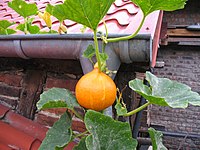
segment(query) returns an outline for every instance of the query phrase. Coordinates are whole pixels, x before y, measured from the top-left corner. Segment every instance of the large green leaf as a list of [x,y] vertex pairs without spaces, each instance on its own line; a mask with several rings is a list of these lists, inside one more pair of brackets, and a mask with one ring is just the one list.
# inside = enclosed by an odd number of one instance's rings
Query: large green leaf
[[89,150],[131,150],[135,149],[137,145],[137,141],[136,140],[132,138],[131,131],[129,124],[113,120],[111,117],[107,116],[95,111],[90,110],[86,113],[85,117],[85,121],[86,127],[91,134],[86,139],[86,145],[88,149]]
[[68,19],[84,25],[94,30],[96,30],[97,27],[99,23],[105,15],[110,7],[111,5],[115,0],[65,0],[63,4],[56,5],[53,10],[53,14],[58,20],[62,22],[63,20]]
[[169,79],[165,78],[158,78],[154,75],[149,72],[146,73],[146,78],[152,87],[152,95],[160,97],[163,97],[168,105],[174,108],[186,108],[188,105],[189,104],[200,106],[200,97],[198,93],[191,91],[191,88],[188,86],[184,84],[180,83],[176,81],[173,81]]
[[47,11],[51,16],[53,13],[54,6],[50,5],[52,4],[47,4],[46,9],[45,7],[45,11]]
[[58,121],[54,123],[53,127],[52,127],[48,130],[47,134],[40,147],[39,150],[55,150],[55,148],[60,149],[62,147],[66,146],[71,140],[72,136],[72,132],[71,127],[72,119],[69,113],[64,113]]
[[152,95],[152,93],[151,88],[146,85],[144,85],[142,80],[138,79],[133,80],[129,81],[129,87],[136,92],[142,96],[146,99],[153,104],[156,104],[162,106],[167,106],[169,105],[165,102],[164,98]]
[[162,140],[162,136],[163,136],[162,132],[158,131],[154,130],[156,129],[150,128],[149,127],[148,131],[151,138],[153,149],[154,150],[167,150],[167,148],[163,145]]
[[10,2],[8,2],[8,6],[14,10],[19,14],[25,18],[30,16],[38,14],[37,13],[38,9],[35,3],[33,4],[29,4],[27,3],[23,0],[14,0]]
[[80,107],[80,106],[77,102],[76,98],[74,96],[69,90],[62,88],[52,88],[47,91],[43,92],[40,96],[40,100],[37,103],[37,108],[40,109],[53,108],[60,107],[64,107],[73,110],[75,106],[76,107]]
[[134,3],[140,7],[144,14],[146,16],[152,12],[157,10],[172,11],[179,9],[183,9],[185,4],[187,0],[130,0]]
[[184,84],[165,78],[159,78],[149,72],[146,72],[146,80],[149,82],[150,86],[150,87],[145,86],[142,81],[137,79],[130,81],[129,84],[130,88],[132,89],[141,95],[146,99],[153,104],[156,104],[162,106],[169,106],[173,108],[185,108],[190,104],[198,106],[200,106],[200,97],[198,93],[191,91],[191,88],[188,86]]

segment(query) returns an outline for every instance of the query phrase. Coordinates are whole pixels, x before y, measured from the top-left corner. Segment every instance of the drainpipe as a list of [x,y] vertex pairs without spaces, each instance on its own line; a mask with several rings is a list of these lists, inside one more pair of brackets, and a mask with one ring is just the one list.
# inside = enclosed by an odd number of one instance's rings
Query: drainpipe
[[[134,126],[132,132],[132,137],[136,139],[138,136],[139,130],[141,123],[142,113],[143,115],[143,110],[140,111],[136,114]],[[147,102],[146,99],[141,96],[139,106],[138,107],[142,106],[143,105]],[[144,80],[144,84],[147,85],[149,85],[147,80]]]
[[[51,34],[49,35],[0,35],[0,57],[19,57],[25,59],[38,58],[61,59],[71,59],[80,60],[81,65],[84,74],[92,70],[93,66],[88,59],[82,57],[83,52],[89,44],[93,44],[93,34],[71,34],[61,35]],[[151,65],[152,56],[152,40],[150,34],[140,34],[134,38],[127,41],[123,41],[112,43],[108,43],[105,49],[109,56],[108,65],[108,69],[117,71],[119,68],[121,63],[145,62],[149,62],[149,65]],[[112,34],[108,37],[116,37],[125,36],[128,34]],[[108,109],[106,113],[112,116],[112,110]],[[111,76],[114,80],[115,75]]]

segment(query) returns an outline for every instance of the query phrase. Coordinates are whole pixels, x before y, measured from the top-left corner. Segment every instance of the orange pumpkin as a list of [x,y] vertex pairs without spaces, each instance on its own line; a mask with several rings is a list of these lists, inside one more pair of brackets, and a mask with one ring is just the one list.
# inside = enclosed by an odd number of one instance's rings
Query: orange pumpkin
[[75,89],[75,92],[78,103],[83,107],[87,109],[90,109],[98,111],[104,110],[106,108],[112,105],[114,102],[116,98],[116,92],[117,94],[116,86],[114,82],[109,76],[102,72],[100,72],[99,73],[98,68],[94,68],[94,70],[88,73],[81,77],[81,78],[78,82]]

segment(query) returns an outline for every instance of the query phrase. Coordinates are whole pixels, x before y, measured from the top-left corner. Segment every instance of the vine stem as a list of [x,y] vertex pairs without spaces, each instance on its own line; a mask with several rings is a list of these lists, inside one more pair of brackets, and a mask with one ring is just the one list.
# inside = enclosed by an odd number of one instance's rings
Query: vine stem
[[129,112],[124,115],[125,116],[130,116],[134,114],[135,114],[140,111],[147,107],[147,106],[151,104],[152,103],[148,102],[143,105],[134,110]]
[[142,27],[142,26],[144,23],[146,17],[144,14],[141,22],[139,26],[136,31],[132,34],[128,36],[119,37],[115,38],[109,38],[108,37],[107,42],[116,42],[126,40],[128,40],[135,37],[138,33]]
[[97,32],[98,31],[94,30],[94,37],[95,51],[98,65],[98,71],[101,72],[101,63],[99,51],[98,41],[97,36]]
[[8,35],[8,32],[6,28],[5,31],[6,35]]
[[25,19],[25,26],[24,30],[25,34],[28,34],[28,27],[27,26],[28,20],[27,16]]
[[82,136],[90,132],[86,131],[85,132],[78,134],[74,136],[74,139],[78,137]]

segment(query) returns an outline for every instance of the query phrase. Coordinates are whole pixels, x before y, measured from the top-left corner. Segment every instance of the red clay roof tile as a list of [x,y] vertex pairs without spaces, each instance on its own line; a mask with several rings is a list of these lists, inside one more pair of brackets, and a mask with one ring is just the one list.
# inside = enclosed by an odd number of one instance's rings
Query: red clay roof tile
[[[38,150],[39,147],[41,143],[45,136],[48,129],[46,127],[42,126],[35,122],[19,115],[19,114],[14,113],[12,110],[7,107],[0,104],[0,150]],[[65,150],[71,150],[72,148],[75,144],[73,141]]]
[[[138,26],[141,19],[142,14],[140,9],[134,4],[129,0],[116,0],[109,10],[106,17],[104,18],[106,22],[108,27],[109,33],[131,33],[137,29],[134,29]],[[21,17],[13,10],[7,6],[7,2],[11,1],[12,0],[8,0],[3,2],[0,6],[0,19],[6,19],[12,22],[23,23],[24,19]],[[153,31],[152,37],[153,35],[157,20],[155,20],[156,19],[158,18],[158,14],[154,14],[152,18],[151,16],[150,19],[147,19],[147,20],[142,30],[142,33],[152,33]],[[46,0],[37,0],[39,1],[32,0],[28,0],[28,2],[32,3],[36,3],[38,8],[41,10],[39,11],[44,11],[46,5],[49,3],[53,5],[55,4],[62,3],[62,0],[50,0],[52,1]],[[67,20],[63,23],[68,27],[68,33],[74,33],[74,32],[78,33],[82,32],[79,30],[83,27],[80,25],[71,21]],[[41,27],[46,27],[45,22],[36,16],[34,22],[32,23],[36,24]],[[52,17],[53,21],[53,28],[54,30],[58,30],[59,23],[56,18]],[[102,24],[100,24],[99,29],[105,31],[103,27],[102,29]],[[91,32],[91,30],[87,30],[86,32]],[[149,30],[146,30],[146,29],[148,25]],[[152,21],[153,17],[154,18],[155,22]],[[150,21],[149,23],[148,20]],[[47,27],[46,30],[48,29]]]
[[[27,150],[31,149],[31,147],[34,143],[35,140],[38,140],[36,139],[35,138],[30,136],[25,133],[20,131],[13,127],[1,121],[0,122],[0,129],[1,127],[0,134],[0,142],[5,144],[12,148],[12,147],[20,149]],[[35,148],[35,150],[36,150],[40,147],[37,147],[38,143]],[[41,144],[41,141],[40,142]]]
[[11,148],[7,146],[9,145],[6,145],[0,142],[0,150],[14,150]]
[[4,119],[8,124],[11,124],[9,125],[18,129],[18,130],[22,131],[31,136],[35,138],[37,138],[42,141],[44,138],[48,129],[28,119],[24,117],[14,113],[11,111],[9,111],[6,115]]

